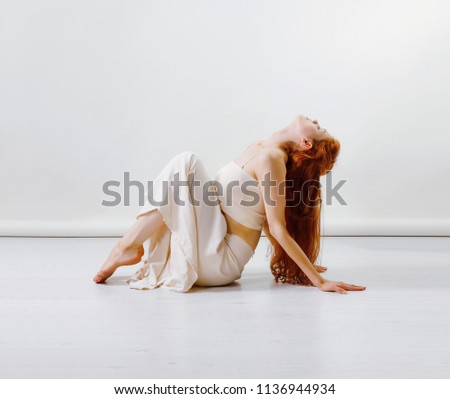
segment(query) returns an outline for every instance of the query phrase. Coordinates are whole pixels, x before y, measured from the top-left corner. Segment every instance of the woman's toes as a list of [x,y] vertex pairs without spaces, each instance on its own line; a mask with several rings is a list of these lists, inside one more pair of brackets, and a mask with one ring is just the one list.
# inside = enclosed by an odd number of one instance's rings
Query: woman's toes
[[105,281],[106,279],[104,275],[99,273],[96,273],[98,274],[94,277],[93,281],[96,283],[101,283]]
[[92,280],[96,283],[102,283],[106,281],[115,271],[118,267],[128,265],[133,265],[140,262],[145,252],[143,245],[136,247],[129,247],[125,249],[121,249],[118,244],[112,251],[110,255],[105,263],[100,270]]

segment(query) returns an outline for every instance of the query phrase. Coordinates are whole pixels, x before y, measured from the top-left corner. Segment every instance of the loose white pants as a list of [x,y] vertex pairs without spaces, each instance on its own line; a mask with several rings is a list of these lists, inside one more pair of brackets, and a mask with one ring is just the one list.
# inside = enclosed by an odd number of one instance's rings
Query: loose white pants
[[[222,213],[213,182],[208,176],[201,160],[193,152],[185,151],[174,156],[163,169],[153,182],[153,189],[150,196],[157,204],[149,202],[148,190],[145,197],[146,203],[141,209],[137,217],[156,209],[162,214],[165,224],[149,238],[148,256],[143,265],[128,281],[131,289],[152,289],[160,287],[179,292],[188,292],[193,285],[206,286],[217,286],[226,285],[240,278],[245,265],[254,254],[253,248],[243,239],[237,235],[227,233],[227,222]],[[176,180],[185,184],[181,184],[176,187],[170,183]],[[209,202],[204,201],[209,190]]]

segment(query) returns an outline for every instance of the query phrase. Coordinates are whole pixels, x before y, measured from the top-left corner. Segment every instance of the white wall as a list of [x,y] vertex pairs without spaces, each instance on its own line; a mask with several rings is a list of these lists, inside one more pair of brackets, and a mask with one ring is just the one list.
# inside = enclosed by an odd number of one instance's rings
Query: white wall
[[100,204],[106,198],[101,189],[105,180],[123,180],[124,170],[140,181],[151,180],[175,153],[189,149],[200,155],[213,177],[220,166],[237,156],[252,140],[263,138],[289,123],[298,112],[314,117],[342,142],[342,152],[332,180],[347,179],[340,192],[349,205],[334,204],[324,208],[324,234],[387,234],[450,235],[449,182],[450,165],[449,54],[449,3],[445,1],[331,1],[196,0],[192,1],[0,0],[0,169],[1,187],[0,234],[37,235],[100,235],[121,234],[132,221],[139,206],[106,208]]

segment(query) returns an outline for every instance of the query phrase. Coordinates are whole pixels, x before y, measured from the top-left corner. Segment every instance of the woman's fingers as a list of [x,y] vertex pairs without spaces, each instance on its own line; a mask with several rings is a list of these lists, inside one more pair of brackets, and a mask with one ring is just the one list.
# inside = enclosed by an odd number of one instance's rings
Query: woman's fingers
[[347,294],[346,290],[341,287],[338,285],[336,285],[336,292],[337,292],[341,294]]
[[347,290],[356,291],[364,290],[367,288],[364,286],[360,286],[344,283],[339,283],[339,286]]
[[361,291],[366,289],[366,287],[364,286],[359,286],[342,282],[337,282],[325,280],[320,286],[320,290],[323,291],[327,291],[336,292],[340,294],[345,294],[349,293],[346,291]]

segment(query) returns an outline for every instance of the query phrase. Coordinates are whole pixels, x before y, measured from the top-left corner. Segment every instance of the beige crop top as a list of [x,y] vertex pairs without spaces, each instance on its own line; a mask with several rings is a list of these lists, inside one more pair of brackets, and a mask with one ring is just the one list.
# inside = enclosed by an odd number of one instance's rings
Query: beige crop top
[[231,161],[220,169],[215,177],[215,181],[220,183],[221,187],[217,191],[222,211],[227,214],[241,224],[249,228],[257,230],[262,230],[266,218],[265,211],[264,202],[259,190],[259,182],[242,168],[253,156],[246,161],[242,167]]

